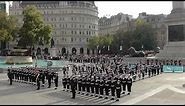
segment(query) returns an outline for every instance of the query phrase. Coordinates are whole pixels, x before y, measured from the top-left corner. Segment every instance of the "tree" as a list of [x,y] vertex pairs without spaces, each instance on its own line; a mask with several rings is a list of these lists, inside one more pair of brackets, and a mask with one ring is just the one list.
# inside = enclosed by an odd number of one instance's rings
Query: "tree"
[[17,23],[17,19],[13,16],[6,15],[8,14],[2,11],[0,11],[0,41],[6,43],[15,39],[16,37],[16,35],[18,31],[17,28],[18,30]]
[[43,19],[42,15],[41,14],[36,8],[35,6],[27,6],[23,11],[23,20],[24,22],[21,28],[20,29],[19,34],[20,40],[18,42],[18,46],[26,47],[28,46],[32,47],[32,46],[41,44],[44,45],[50,45],[51,37],[52,27],[49,25],[45,25]]

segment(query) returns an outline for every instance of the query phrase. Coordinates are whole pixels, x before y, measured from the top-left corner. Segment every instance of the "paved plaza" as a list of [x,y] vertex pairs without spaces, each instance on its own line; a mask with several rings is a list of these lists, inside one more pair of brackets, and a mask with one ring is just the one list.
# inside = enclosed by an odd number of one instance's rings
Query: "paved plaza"
[[36,90],[36,86],[31,85],[22,83],[15,82],[14,81],[12,86],[10,86],[5,73],[0,74],[0,104],[3,105],[17,105],[21,104],[30,105],[30,104],[35,105],[39,104],[46,105],[97,105],[95,104],[104,105],[122,105],[126,104],[133,105],[152,105],[150,104],[169,105],[175,104],[184,105],[185,103],[185,90],[182,86],[185,82],[185,73],[163,73],[163,74],[142,80],[133,83],[131,95],[122,96],[119,102],[105,99],[101,99],[94,97],[79,95],[77,93],[76,99],[71,99],[71,93],[69,92],[62,91],[61,78],[62,73],[60,71],[59,74],[59,80],[60,80],[58,89],[54,91],[54,84],[52,84],[52,88],[42,87],[41,86],[41,90]]

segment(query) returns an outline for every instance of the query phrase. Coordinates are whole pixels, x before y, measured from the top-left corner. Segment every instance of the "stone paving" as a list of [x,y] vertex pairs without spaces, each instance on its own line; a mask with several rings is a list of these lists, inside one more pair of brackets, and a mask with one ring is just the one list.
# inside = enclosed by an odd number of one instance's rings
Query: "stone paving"
[[10,85],[7,79],[6,73],[1,73],[0,76],[0,105],[33,105],[87,105],[124,105],[126,104],[131,105],[154,105],[152,104],[161,105],[172,105],[176,104],[183,105],[185,104],[185,90],[182,86],[185,82],[185,73],[163,73],[163,74],[142,80],[133,83],[131,95],[122,96],[120,100],[120,101],[117,102],[105,99],[99,99],[94,97],[79,95],[76,96],[76,99],[71,99],[71,93],[69,92],[62,91],[62,87],[61,80],[62,74],[63,73],[59,72],[59,80],[60,80],[58,89],[54,91],[54,84],[52,84],[52,88],[42,87],[41,86],[41,90],[36,90],[36,86],[32,85],[15,82],[14,81],[12,86]]

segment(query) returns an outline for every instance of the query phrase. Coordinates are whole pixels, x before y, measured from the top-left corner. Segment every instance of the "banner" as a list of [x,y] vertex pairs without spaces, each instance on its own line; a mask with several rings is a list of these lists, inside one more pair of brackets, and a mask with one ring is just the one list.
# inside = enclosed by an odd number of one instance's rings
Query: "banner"
[[169,65],[164,65],[163,68],[163,72],[183,72],[183,66],[179,66]]

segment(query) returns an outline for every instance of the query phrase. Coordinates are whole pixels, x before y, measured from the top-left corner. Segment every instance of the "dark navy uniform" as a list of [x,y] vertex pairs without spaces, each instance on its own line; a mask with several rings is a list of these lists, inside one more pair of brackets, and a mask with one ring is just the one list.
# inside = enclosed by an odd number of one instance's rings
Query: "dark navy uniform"
[[115,90],[116,86],[115,88],[116,82],[115,78],[114,80],[111,81],[111,93],[112,97],[111,100],[114,100],[115,94]]
[[98,78],[95,80],[95,86],[96,98],[99,94],[99,82],[100,82]]
[[66,89],[67,79],[65,76],[62,80],[64,90],[63,88],[63,91],[67,90]]
[[119,98],[120,98],[121,90],[121,81],[119,79],[116,84],[116,90],[117,100],[115,101],[119,101],[118,97]]
[[105,92],[106,96],[105,99],[108,99],[110,89],[110,85],[111,81],[109,78],[108,80],[106,80],[104,85],[105,87]]
[[100,91],[100,97],[98,98],[102,98],[102,97],[104,94],[104,82],[102,78],[99,83]]
[[80,78],[78,78],[78,83],[77,81],[78,85],[78,92],[79,90],[78,94],[80,94],[82,86],[82,79]]
[[132,82],[132,80],[129,76],[127,79],[127,84],[128,96],[131,92]]
[[93,96],[95,84],[95,82],[94,78],[91,78],[90,84],[91,88],[91,96]]

